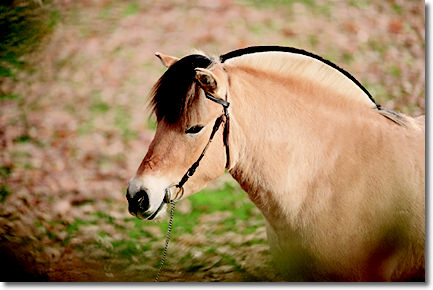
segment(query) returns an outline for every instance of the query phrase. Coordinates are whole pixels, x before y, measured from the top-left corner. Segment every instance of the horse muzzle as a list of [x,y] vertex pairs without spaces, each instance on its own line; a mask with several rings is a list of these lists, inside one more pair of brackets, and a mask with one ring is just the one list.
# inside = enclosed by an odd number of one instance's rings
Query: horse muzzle
[[128,210],[132,215],[137,217],[141,219],[147,219],[150,215],[151,217],[152,213],[149,209],[150,209],[150,205],[149,196],[146,190],[145,189],[141,189],[133,194],[130,190],[130,187],[128,187],[126,195],[126,197],[128,201]]
[[126,197],[128,201],[128,209],[130,213],[140,219],[153,220],[159,213],[163,208],[165,204],[178,202],[182,197],[184,193],[184,188],[177,185],[179,184],[172,184],[165,189],[164,197],[156,210],[152,211],[150,208],[149,194],[148,194],[147,190],[141,188],[141,189],[134,193],[130,192],[130,187],[128,186]]

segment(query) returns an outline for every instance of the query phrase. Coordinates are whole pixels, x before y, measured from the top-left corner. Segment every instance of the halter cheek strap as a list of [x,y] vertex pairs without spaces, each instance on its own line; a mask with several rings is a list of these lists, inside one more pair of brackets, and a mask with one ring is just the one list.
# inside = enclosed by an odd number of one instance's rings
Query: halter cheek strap
[[223,106],[224,113],[218,117],[215,121],[211,134],[207,143],[205,147],[197,160],[192,165],[183,176],[178,184],[169,186],[166,190],[165,197],[163,203],[170,203],[172,200],[170,188],[174,186],[175,187],[182,191],[182,195],[175,198],[177,202],[183,194],[183,186],[188,180],[195,172],[206,152],[220,126],[224,121],[223,141],[226,152],[226,163],[225,168],[228,169],[230,164],[229,137],[229,131],[230,117],[228,112],[228,108],[230,104],[227,100],[227,92],[224,100],[213,95],[205,91],[203,87],[199,84],[205,92],[205,96],[210,100],[215,102]]
[[227,101],[227,93],[226,96],[226,100],[221,99],[214,96],[209,93],[205,92],[205,97],[217,103],[223,105],[224,113],[218,117],[215,121],[211,134],[207,143],[205,147],[196,162],[193,163],[191,167],[190,167],[182,178],[180,182],[175,187],[182,188],[189,178],[192,177],[200,163],[220,126],[223,121],[224,123],[223,140],[226,151],[226,163],[225,168],[228,169],[230,164],[230,159],[228,143],[229,127],[229,122],[230,118],[229,117],[228,108],[230,104]]
[[[207,143],[205,147],[196,162],[194,162],[181,179],[178,184],[172,184],[165,189],[165,193],[164,198],[157,210],[147,219],[152,220],[159,212],[162,208],[164,204],[168,204],[169,203],[173,204],[177,202],[182,198],[184,191],[183,187],[190,177],[192,177],[200,163],[220,126],[224,121],[223,142],[225,147],[226,153],[226,163],[225,168],[229,169],[230,164],[229,137],[229,130],[230,116],[228,112],[228,108],[230,104],[227,100],[227,92],[224,100],[213,95],[209,93],[205,92],[206,98],[215,102],[222,105],[224,110],[223,114],[218,117],[215,121],[211,134]],[[173,198],[171,190],[175,186],[178,190]]]

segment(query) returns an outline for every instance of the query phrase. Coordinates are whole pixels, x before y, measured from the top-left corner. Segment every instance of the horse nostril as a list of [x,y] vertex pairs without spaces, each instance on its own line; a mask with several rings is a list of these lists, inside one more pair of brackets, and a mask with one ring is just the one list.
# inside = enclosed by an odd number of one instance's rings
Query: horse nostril
[[126,197],[128,201],[129,202],[130,202],[132,198],[130,194],[130,190],[128,189],[130,189],[129,185],[126,191]]
[[137,209],[143,212],[148,210],[150,205],[149,202],[149,198],[147,192],[144,190],[140,190],[135,194],[133,198],[130,202],[134,204]]

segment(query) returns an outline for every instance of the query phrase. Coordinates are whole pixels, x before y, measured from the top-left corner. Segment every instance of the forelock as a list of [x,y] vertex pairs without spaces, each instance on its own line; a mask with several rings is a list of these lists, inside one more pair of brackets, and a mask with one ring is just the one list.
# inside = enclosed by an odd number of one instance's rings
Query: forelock
[[207,68],[211,66],[214,61],[206,56],[197,54],[192,55],[189,55],[181,59],[168,68],[168,70],[164,73],[151,90],[151,96],[152,98],[150,103],[152,111],[156,114],[158,121],[162,119],[169,123],[175,123],[179,121],[185,110],[187,103],[188,103],[189,91],[195,79],[195,68]]

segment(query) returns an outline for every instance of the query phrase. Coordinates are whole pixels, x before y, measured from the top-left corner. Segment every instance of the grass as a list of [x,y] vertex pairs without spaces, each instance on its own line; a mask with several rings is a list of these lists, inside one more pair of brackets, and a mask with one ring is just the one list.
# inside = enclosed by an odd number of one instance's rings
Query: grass
[[82,219],[75,219],[73,223],[67,225],[66,227],[66,231],[70,234],[72,234],[78,232],[82,226],[98,224],[97,223],[96,221],[90,221]]
[[27,135],[24,135],[20,136],[14,139],[14,142],[19,143],[24,143],[29,142],[33,139],[29,136]]
[[400,77],[401,75],[401,70],[396,66],[394,65],[389,68],[389,72],[393,75],[397,77]]
[[[195,235],[194,229],[200,224],[200,216],[229,211],[230,215],[221,222],[208,222],[209,229],[206,235],[209,240],[228,232],[236,232],[242,235],[250,235],[256,231],[263,218],[253,210],[254,206],[248,199],[246,195],[237,184],[226,183],[221,189],[206,189],[187,198],[191,205],[191,212],[184,214],[176,210],[172,236],[171,251],[170,258],[166,264],[167,268],[181,264],[185,265],[184,272],[193,273],[204,267],[216,267],[226,265],[233,266],[234,271],[240,272],[244,277],[245,270],[236,262],[236,258],[227,253],[220,252],[218,244],[195,245],[190,248],[205,253],[205,258],[195,257],[190,250],[178,254],[173,248],[181,246],[176,240],[181,237]],[[85,219],[75,219],[72,223],[65,225],[68,235],[63,242],[64,246],[69,246],[71,239],[76,236],[88,226],[93,225],[113,225],[116,231],[121,236],[112,236],[112,233],[102,230],[96,232],[94,237],[81,244],[82,250],[92,248],[98,249],[110,257],[126,267],[131,264],[146,264],[158,267],[162,244],[155,248],[154,244],[163,242],[168,225],[167,221],[153,223],[130,217],[120,220],[113,218],[109,212],[98,211],[90,215],[92,217]],[[262,238],[252,238],[236,244],[227,242],[232,252],[241,248],[261,243],[267,243]],[[50,232],[45,232],[53,242],[58,238]],[[210,262],[206,259],[213,256],[218,256],[217,262]],[[80,250],[74,245],[74,250]],[[159,227],[160,231],[155,232]]]
[[133,2],[134,3],[129,3],[124,10],[124,15],[127,16],[137,14],[139,11],[139,5],[137,3]]
[[130,129],[130,124],[132,120],[132,119],[127,109],[121,106],[117,106],[115,109],[115,118],[114,123],[117,128],[121,133],[122,137],[127,140],[135,139],[138,137],[138,133]]
[[104,102],[101,98],[100,93],[93,93],[92,96],[92,102],[90,105],[89,109],[91,113],[99,114],[103,114],[109,111],[110,109],[110,107],[108,103]]
[[316,4],[314,0],[304,0],[306,1],[300,0],[267,0],[263,1],[259,0],[247,0],[249,1],[244,1],[244,3],[261,8],[268,8],[275,9],[275,7],[286,6],[292,5],[294,3],[300,3],[309,7],[314,7]]
[[12,168],[8,166],[0,166],[0,178],[7,178],[12,172]]
[[370,3],[370,1],[368,0],[350,0],[349,3],[349,5],[354,7],[364,9],[369,7]]
[[89,119],[80,123],[78,128],[77,130],[79,135],[86,135],[92,133],[94,130],[94,123],[93,119]]
[[[3,93],[5,94],[0,94],[0,101],[12,100],[16,100],[21,98],[22,97],[18,94],[10,93]],[[1,77],[1,73],[0,71],[0,75]]]
[[368,82],[364,82],[364,85],[369,92],[370,92],[373,97],[379,104],[384,102],[390,99],[390,97],[391,97],[383,86],[377,83],[373,84]]
[[[223,230],[232,230],[237,221],[242,220],[246,220],[254,218],[258,219],[262,219],[261,215],[254,215],[252,210],[255,206],[246,198],[246,193],[242,191],[236,186],[226,183],[223,188],[213,190],[205,189],[189,197],[188,198],[191,203],[191,213],[184,215],[175,211],[174,224],[176,228],[176,232],[180,234],[185,233],[192,234],[195,227],[199,223],[198,219],[203,214],[208,214],[216,212],[220,212],[231,211],[231,215],[222,222]],[[158,223],[161,231],[165,232],[168,226],[168,221]]]
[[0,201],[1,203],[5,202],[6,198],[13,193],[11,191],[7,186],[3,184],[1,185],[0,186]]
[[156,131],[157,126],[156,117],[155,118],[153,114],[152,115],[148,120],[147,123],[147,128],[153,131]]
[[40,5],[35,1],[21,1],[19,5],[12,5],[8,3],[4,3],[0,4],[0,31],[3,31],[0,34],[0,77],[14,78],[17,72],[25,67],[25,63],[22,59],[22,56],[34,50],[39,44],[42,39],[51,32],[60,18],[60,14],[49,1],[45,1],[44,5]]
[[[12,137],[11,165],[0,164],[0,200],[6,208],[12,206],[14,199],[21,198],[20,187],[26,187],[31,195],[23,201],[44,214],[32,220],[38,236],[28,242],[43,241],[43,246],[34,245],[41,254],[46,247],[57,247],[68,259],[67,246],[85,261],[93,259],[102,261],[101,272],[118,262],[124,266],[123,271],[133,264],[152,265],[158,266],[168,222],[153,223],[132,217],[118,218],[120,210],[126,211],[125,204],[109,195],[100,194],[87,167],[104,172],[116,172],[118,167],[130,173],[118,173],[125,184],[124,175],[134,172],[127,157],[137,148],[130,140],[137,139],[142,126],[155,131],[156,123],[154,116],[138,128],[134,119],[135,87],[145,88],[143,74],[134,71],[145,72],[150,80],[166,71],[154,60],[135,56],[152,44],[151,32],[164,36],[167,31],[169,37],[161,37],[157,44],[170,54],[182,53],[193,44],[210,52],[221,52],[237,46],[261,41],[300,47],[313,51],[350,70],[350,63],[356,67],[364,51],[372,51],[383,57],[387,55],[390,47],[400,47],[372,33],[365,42],[358,43],[359,49],[354,54],[335,45],[336,41],[326,45],[333,34],[297,29],[295,17],[290,17],[296,9],[309,11],[308,27],[314,27],[314,16],[329,19],[334,2],[324,3],[314,0],[235,0],[243,6],[239,15],[227,21],[225,35],[232,32],[234,41],[227,40],[223,47],[216,37],[205,43],[192,37],[192,43],[179,43],[174,46],[164,45],[171,42],[168,23],[153,22],[149,30],[140,31],[146,36],[143,40],[120,37],[119,29],[133,30],[135,21],[146,28],[141,16],[161,12],[138,2],[105,2],[95,8],[90,3],[85,9],[70,11],[67,19],[47,1],[43,1],[43,8],[39,7],[34,0],[20,0],[25,6],[17,7],[0,4],[0,78],[11,78],[21,82],[21,74],[31,76],[24,87],[32,88],[36,81],[42,84],[43,90],[48,90],[50,80],[78,95],[86,95],[85,99],[76,98],[71,105],[67,99],[54,99],[52,104],[46,100],[43,93],[34,101],[34,91],[6,86],[0,93],[0,104],[7,109],[17,106],[16,121],[11,120],[6,126],[15,126],[21,131]],[[212,267],[231,265],[234,272],[240,272],[246,281],[254,280],[241,265],[244,253],[264,244],[264,219],[239,186],[228,183],[218,189],[205,189],[181,201],[191,204],[187,214],[177,210],[175,214],[174,227],[167,264],[192,275],[212,263]],[[133,101],[127,104],[104,94],[109,83],[95,84],[85,91],[85,87],[92,83],[92,78],[70,78],[45,76],[49,79],[36,78],[45,67],[38,64],[33,73],[26,63],[26,55],[35,49],[61,20],[66,24],[59,32],[74,36],[81,43],[94,38],[100,41],[105,49],[99,49],[97,58],[91,60],[97,70],[115,59],[127,67],[125,78],[119,73],[119,87],[107,88],[128,96]],[[82,175],[87,183],[85,189],[75,188],[80,195],[87,196],[88,200],[72,205],[74,215],[59,217],[50,212],[46,214],[59,198],[73,200],[78,194],[73,190],[64,194],[51,185],[52,176],[38,178],[34,183],[31,177],[40,167],[36,152],[27,149],[44,143],[47,150],[56,150],[49,145],[53,140],[72,157],[67,167],[61,174],[68,174],[69,166],[73,169],[67,178],[78,184]],[[51,105],[62,108],[76,121],[77,127],[71,126],[80,135],[77,143],[97,133],[110,141],[120,141],[127,145],[122,153],[111,155],[97,154],[93,161],[81,159],[87,149],[75,145],[75,140],[56,133],[45,135],[46,131],[35,116],[49,110]],[[70,76],[79,69],[89,77],[85,63],[90,59],[78,46],[78,51],[62,56],[52,55],[55,69]],[[400,59],[402,66],[383,64],[384,72],[397,79],[407,76],[407,69],[416,64],[417,57],[405,53]],[[380,103],[391,100],[385,89],[390,84],[369,82],[366,86]],[[244,15],[251,6],[274,14],[263,21],[253,21]],[[362,13],[376,6],[372,0],[348,1],[347,5],[357,8]],[[407,14],[406,5],[401,1],[400,5],[391,3],[392,17]],[[189,5],[166,5],[174,9],[186,9],[180,15],[186,15]],[[199,229],[205,236],[206,243],[196,242]],[[246,29],[245,35],[236,35],[238,26]],[[275,35],[287,27],[291,28],[277,37],[266,37]],[[413,33],[410,27],[404,26],[403,33]],[[72,31],[66,22],[71,20],[75,21]],[[187,248],[181,238],[193,242]],[[201,22],[213,17],[211,12],[204,20],[196,16]],[[336,21],[328,21],[332,33],[332,23],[338,23],[338,14]],[[47,172],[51,167],[48,163],[42,163]],[[223,10],[214,12],[224,18]],[[363,85],[369,78],[362,74]],[[113,188],[122,188],[113,181]],[[201,34],[203,28],[191,33]],[[40,193],[32,192],[40,186]],[[412,104],[406,110],[415,110]],[[51,139],[38,140],[49,135]],[[65,269],[75,270],[66,264]],[[172,17],[182,22],[183,18]],[[211,221],[201,222],[209,217]],[[145,97],[140,94],[140,102]],[[62,158],[70,158],[61,153]],[[371,63],[366,61],[365,68]]]
[[150,245],[149,244],[137,246],[137,243],[130,241],[119,240],[117,241],[112,241],[111,243],[113,247],[113,251],[123,258],[130,259],[135,256],[139,256],[141,252],[150,249]]
[[293,4],[297,3],[305,6],[314,13],[318,15],[323,15],[328,17],[331,16],[332,7],[332,3],[324,2],[326,3],[319,3],[315,0],[264,0],[266,1],[258,0],[245,0],[240,2],[242,4],[255,7],[262,9],[281,9],[285,10],[291,14],[291,8]]

